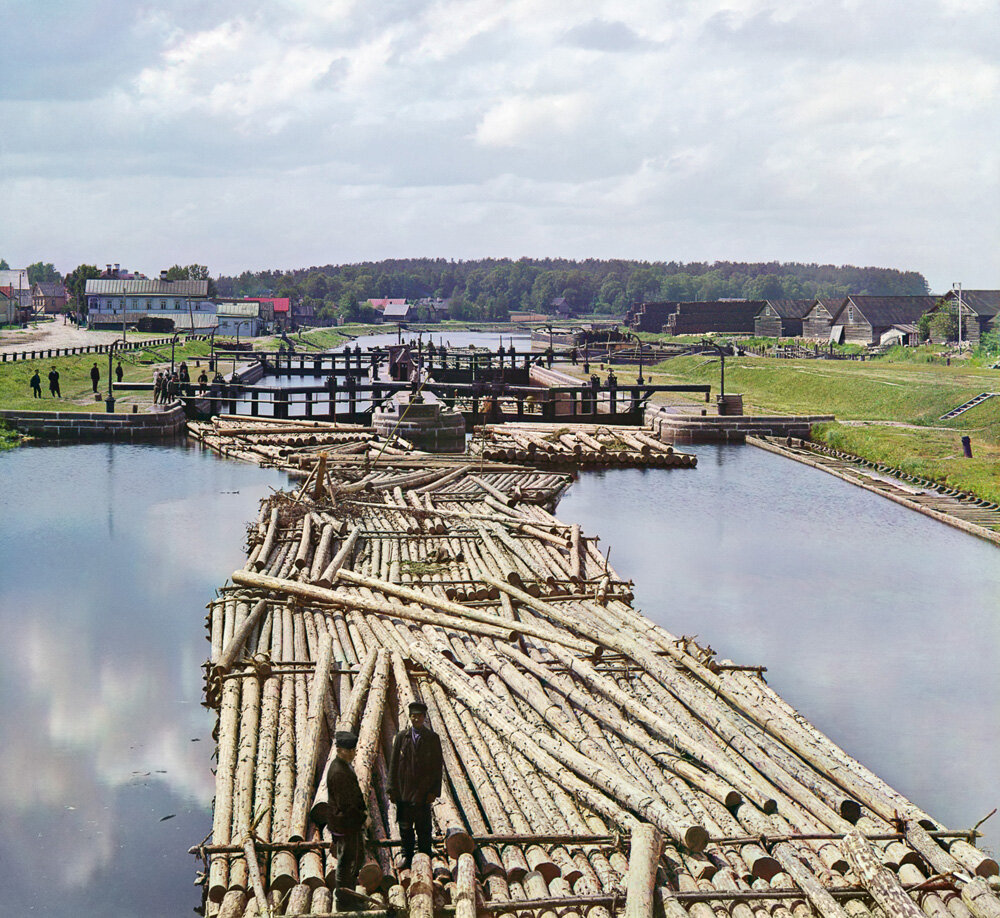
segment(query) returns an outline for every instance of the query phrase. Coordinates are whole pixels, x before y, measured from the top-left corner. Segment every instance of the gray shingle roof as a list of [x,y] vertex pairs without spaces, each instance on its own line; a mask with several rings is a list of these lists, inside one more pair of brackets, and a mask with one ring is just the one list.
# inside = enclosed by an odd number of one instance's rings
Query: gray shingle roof
[[127,295],[131,296],[154,295],[203,297],[207,296],[209,280],[185,280],[165,281],[157,279],[132,279],[99,278],[86,280],[86,295]]
[[831,324],[844,324],[841,320],[847,306],[853,304],[870,325],[876,327],[897,325],[903,323],[914,323],[937,303],[939,298],[935,296],[873,296],[851,295],[841,304],[840,308],[833,317]]

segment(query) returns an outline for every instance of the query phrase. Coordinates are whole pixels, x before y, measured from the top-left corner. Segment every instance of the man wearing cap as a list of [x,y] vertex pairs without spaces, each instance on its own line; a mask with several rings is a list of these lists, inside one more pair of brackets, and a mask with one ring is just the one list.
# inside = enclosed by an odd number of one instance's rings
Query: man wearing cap
[[438,736],[426,723],[427,706],[421,702],[412,702],[408,709],[410,724],[398,732],[393,741],[389,765],[389,796],[396,806],[398,823],[402,840],[402,868],[409,868],[415,849],[429,855],[431,851],[431,804],[440,795],[443,767],[441,744]]
[[363,839],[368,810],[352,765],[356,753],[357,737],[353,732],[339,731],[335,735],[336,756],[330,765],[327,778],[329,813],[328,827],[337,842],[336,893],[338,911],[356,907],[356,903],[344,890],[353,891],[357,884],[359,871],[363,863],[364,851]]

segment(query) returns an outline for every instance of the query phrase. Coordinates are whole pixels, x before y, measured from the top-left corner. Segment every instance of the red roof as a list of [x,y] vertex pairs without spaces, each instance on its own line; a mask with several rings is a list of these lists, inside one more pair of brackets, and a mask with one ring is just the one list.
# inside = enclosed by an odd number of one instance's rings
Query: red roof
[[275,312],[288,312],[290,308],[290,298],[285,298],[248,297],[244,299],[261,303],[270,304]]

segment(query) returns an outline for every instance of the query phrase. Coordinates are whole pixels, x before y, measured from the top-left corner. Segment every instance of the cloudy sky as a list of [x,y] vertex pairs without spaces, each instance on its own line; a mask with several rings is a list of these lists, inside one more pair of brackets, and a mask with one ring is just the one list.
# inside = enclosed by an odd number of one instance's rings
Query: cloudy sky
[[0,190],[7,211],[0,225],[0,254],[14,266],[43,259],[66,271],[81,262],[116,262],[149,274],[173,263],[205,262],[214,273],[401,257],[560,256],[692,260],[797,260],[884,266],[923,271],[934,290],[1000,286],[999,119],[1000,23],[995,0],[597,0],[160,0],[0,0],[6,36],[0,62]]

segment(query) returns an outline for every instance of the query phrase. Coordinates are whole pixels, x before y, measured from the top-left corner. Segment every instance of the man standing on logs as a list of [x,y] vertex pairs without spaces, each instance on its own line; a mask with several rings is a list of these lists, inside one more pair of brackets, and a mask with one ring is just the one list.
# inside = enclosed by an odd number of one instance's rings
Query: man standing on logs
[[337,841],[336,892],[337,911],[357,909],[357,900],[352,894],[358,882],[358,876],[364,860],[364,829],[368,816],[367,807],[352,765],[356,752],[358,738],[353,732],[339,731],[335,734],[336,757],[330,764],[327,781],[329,808],[329,829]]
[[426,723],[427,706],[421,702],[412,702],[408,709],[410,725],[399,731],[393,741],[389,765],[389,796],[396,806],[398,824],[403,844],[401,869],[409,869],[415,849],[430,856],[431,850],[431,804],[441,793],[443,762],[440,739]]

